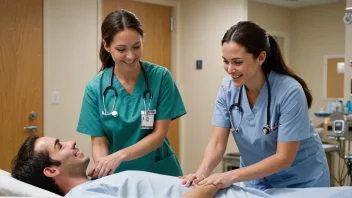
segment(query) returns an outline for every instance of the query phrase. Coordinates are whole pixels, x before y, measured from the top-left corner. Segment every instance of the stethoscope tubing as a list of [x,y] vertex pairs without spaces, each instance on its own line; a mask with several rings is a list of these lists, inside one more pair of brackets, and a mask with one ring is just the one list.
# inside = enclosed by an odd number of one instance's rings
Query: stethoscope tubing
[[[116,88],[113,85],[114,71],[115,65],[113,65],[112,71],[110,79],[110,84],[106,87],[104,89],[102,95],[103,103],[103,107],[104,109],[102,113],[104,116],[113,115],[115,118],[118,115],[116,110],[114,110],[115,108],[118,95]],[[141,61],[139,61],[143,74],[145,81],[146,87],[147,88],[143,91],[142,96],[144,102],[145,112],[147,111],[146,104],[146,97],[148,93],[149,95],[150,101],[148,106],[148,110],[149,110],[151,101],[153,97],[152,91],[149,88],[149,86],[148,77]],[[110,113],[107,112],[105,102],[105,96],[106,92],[110,89],[112,89],[114,92],[114,101],[112,109]]]
[[[243,84],[240,88],[240,92],[238,98],[237,103],[233,103],[230,107],[228,111],[229,115],[230,123],[231,127],[231,131],[235,131],[237,133],[241,132],[240,131],[240,124],[241,124],[244,112],[242,106],[241,107],[242,95],[242,91],[244,86]],[[271,90],[270,86],[269,81],[266,74],[265,73],[266,82],[268,90],[268,94],[267,113],[267,120],[266,124],[263,128],[263,133],[266,134],[266,135],[271,133],[272,132],[272,128],[270,124],[270,114],[271,96]],[[233,128],[234,126],[232,122],[232,120],[231,111],[236,107],[237,107],[240,114],[240,118],[239,123],[236,127],[237,128]]]

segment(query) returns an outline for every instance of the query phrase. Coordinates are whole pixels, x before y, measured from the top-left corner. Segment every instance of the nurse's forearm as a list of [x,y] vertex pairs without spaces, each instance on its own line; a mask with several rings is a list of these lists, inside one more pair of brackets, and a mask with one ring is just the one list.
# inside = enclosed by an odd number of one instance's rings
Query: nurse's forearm
[[121,150],[116,153],[117,156],[123,161],[128,161],[136,159],[141,157],[151,152],[161,146],[163,142],[164,138],[159,137],[155,134],[152,133],[147,136],[135,144],[131,146]]
[[223,156],[226,149],[226,147],[221,146],[216,143],[211,141],[207,146],[205,150],[201,164],[198,170],[198,172],[200,172],[206,175],[209,175],[220,162]]
[[273,155],[255,164],[242,168],[234,170],[233,171],[234,179],[233,177],[233,182],[247,181],[265,177],[273,174],[291,167],[287,164],[285,159],[277,155]]
[[197,172],[200,173],[205,174],[207,177],[220,162],[221,161],[226,150],[229,133],[229,129],[215,126],[213,126],[212,129],[212,137],[205,150],[201,164]]
[[96,162],[101,158],[107,156],[108,154],[108,146],[106,137],[93,137],[92,135],[91,139],[92,143],[92,153],[93,161]]
[[142,139],[135,144],[131,146],[121,150],[115,153],[119,159],[120,158],[123,161],[128,161],[136,159],[141,157],[147,154],[160,147],[163,143],[166,137],[169,125],[171,121],[169,120],[157,120],[155,126],[154,130],[153,132]]
[[233,171],[233,182],[246,181],[260,178],[265,177],[286,169],[290,168],[294,160],[300,143],[298,140],[294,142],[278,142],[276,154],[273,155],[259,162],[249,166],[243,168],[237,169]]

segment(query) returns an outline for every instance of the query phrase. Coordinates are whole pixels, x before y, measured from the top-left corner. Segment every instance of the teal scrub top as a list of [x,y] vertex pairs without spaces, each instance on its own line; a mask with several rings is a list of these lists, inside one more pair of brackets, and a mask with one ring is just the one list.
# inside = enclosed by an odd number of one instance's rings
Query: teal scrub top
[[[259,179],[244,182],[247,187],[252,187],[263,190],[270,188],[294,188],[317,187],[328,187],[330,184],[330,176],[326,158],[319,135],[315,132],[314,127],[309,116],[307,100],[302,86],[292,77],[272,71],[271,71],[268,79],[271,90],[270,117],[271,123],[273,130],[270,134],[264,134],[262,129],[266,124],[268,100],[268,88],[265,82],[252,109],[250,106],[246,92],[243,89],[241,106],[243,109],[243,115],[241,123],[239,110],[234,108],[230,113],[229,108],[233,103],[237,103],[240,89],[234,86],[230,77],[225,78],[220,88],[216,102],[212,123],[213,125],[225,128],[235,127],[239,126],[240,132],[233,131],[232,134],[240,151],[241,167],[249,166],[259,162],[275,154],[277,150],[277,142],[286,142],[301,141],[294,161],[290,168]],[[233,126],[231,126],[230,117],[232,121]]]
[[[102,114],[103,108],[102,94],[104,90],[110,83],[112,71],[112,66],[105,69],[87,83],[83,99],[82,106],[77,131],[92,136],[101,137],[106,136],[108,140],[109,155],[120,150],[133,145],[151,133],[153,129],[141,129],[141,111],[145,109],[142,95],[146,88],[146,83],[142,70],[140,73],[132,93],[128,94],[114,74],[113,85],[117,91],[117,97],[115,109],[118,113],[117,118],[110,115],[106,116]],[[147,109],[150,102],[150,110],[156,110],[156,114],[153,120],[173,120],[187,113],[186,112],[181,96],[169,70],[163,67],[144,61],[140,61],[145,69],[150,89],[153,95],[151,101],[147,93],[146,102]],[[115,171],[115,173],[127,170],[138,170],[174,176],[178,176],[183,175],[179,163],[169,142],[168,138],[165,138],[162,146],[142,157],[129,161],[122,162]],[[112,111],[114,100],[114,93],[111,88],[105,95],[105,104],[108,114]]]

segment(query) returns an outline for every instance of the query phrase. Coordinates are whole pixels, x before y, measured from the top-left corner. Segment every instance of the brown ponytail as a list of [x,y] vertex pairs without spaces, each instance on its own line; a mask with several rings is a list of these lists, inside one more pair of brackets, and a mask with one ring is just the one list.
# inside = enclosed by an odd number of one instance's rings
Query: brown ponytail
[[105,50],[103,43],[101,43],[100,51],[99,56],[100,59],[102,63],[102,67],[101,67],[100,71],[105,69],[106,68],[115,64],[115,63],[112,58],[110,53]]
[[307,85],[305,81],[294,72],[291,68],[286,65],[282,56],[281,50],[280,50],[279,46],[275,40],[271,35],[268,35],[269,39],[270,47],[270,53],[267,57],[262,66],[263,70],[267,72],[271,70],[275,71],[276,72],[290,76],[296,80],[300,83],[303,89],[306,96],[308,107],[309,108],[310,108],[312,103],[313,97],[312,99],[311,91],[309,90]]

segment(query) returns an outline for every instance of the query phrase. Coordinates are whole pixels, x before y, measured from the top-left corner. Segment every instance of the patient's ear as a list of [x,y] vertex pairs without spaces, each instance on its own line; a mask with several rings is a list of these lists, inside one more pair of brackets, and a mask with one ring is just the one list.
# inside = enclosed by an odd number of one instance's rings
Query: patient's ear
[[51,178],[55,177],[60,174],[60,172],[58,168],[54,166],[49,166],[51,167],[46,167],[43,171],[44,175],[48,177],[52,177]]

